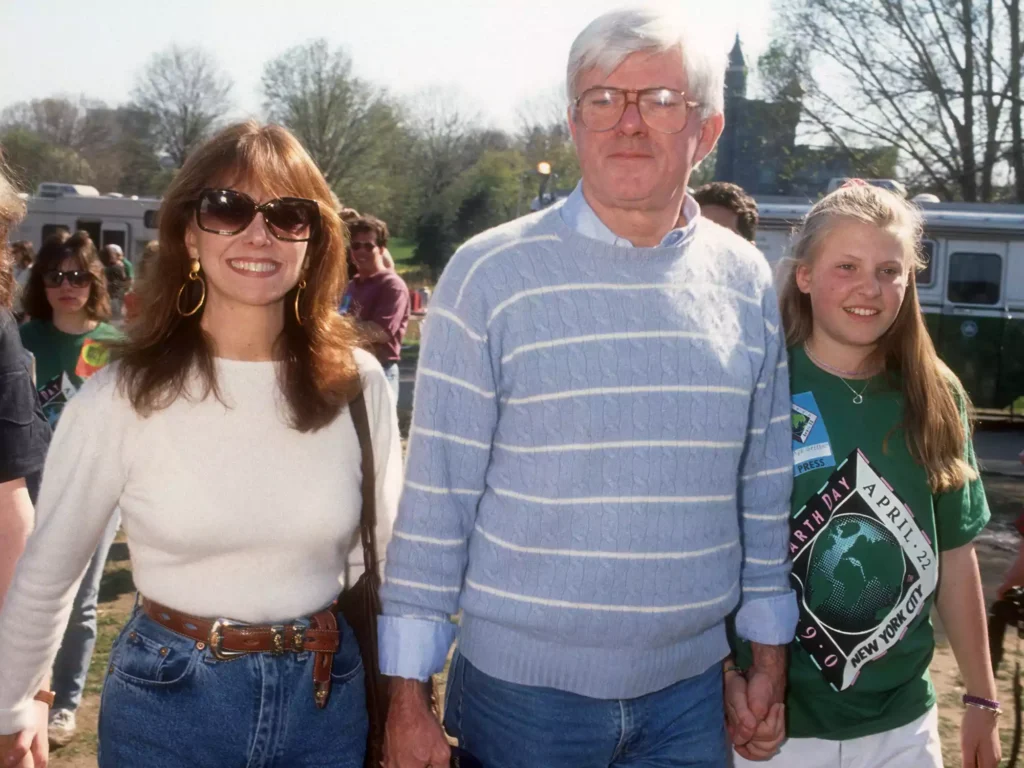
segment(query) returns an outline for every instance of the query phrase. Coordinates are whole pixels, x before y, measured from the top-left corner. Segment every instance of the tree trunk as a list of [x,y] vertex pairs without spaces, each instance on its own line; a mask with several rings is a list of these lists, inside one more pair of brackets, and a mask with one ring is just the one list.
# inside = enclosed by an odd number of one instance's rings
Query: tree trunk
[[1021,0],[1007,0],[1006,5],[1009,23],[1011,44],[1009,73],[1011,107],[1010,111],[1011,129],[1011,145],[1010,154],[1015,180],[1016,200],[1024,204],[1024,141],[1022,137],[1023,126],[1021,82],[1022,70],[1021,63],[1024,56],[1024,46],[1021,39]]
[[[983,202],[990,202],[993,198],[993,174],[1000,157],[1000,147],[998,139],[1000,104],[997,104],[997,97],[994,73],[994,60],[995,56],[994,35],[995,19],[994,0],[986,0],[985,19],[986,27],[983,54],[984,88],[985,141],[981,172],[981,184],[980,195]],[[1000,103],[1003,98],[1000,93]]]
[[961,0],[961,22],[964,35],[964,60],[961,75],[963,90],[963,120],[958,136],[963,164],[961,187],[965,201],[974,202],[978,200],[978,186],[977,161],[974,144],[975,116],[975,62],[973,14],[973,0]]

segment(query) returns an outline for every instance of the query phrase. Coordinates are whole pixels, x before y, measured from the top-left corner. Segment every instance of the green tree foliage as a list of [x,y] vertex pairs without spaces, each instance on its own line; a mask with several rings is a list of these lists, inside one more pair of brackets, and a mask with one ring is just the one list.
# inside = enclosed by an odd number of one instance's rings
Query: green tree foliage
[[404,158],[407,153],[408,137],[400,122],[398,109],[383,91],[356,77],[348,54],[341,48],[331,48],[326,40],[319,39],[293,47],[265,65],[262,78],[264,106],[270,119],[288,127],[305,146],[342,202],[348,206],[373,212],[384,219],[392,219],[400,196],[396,188],[404,174]]
[[75,102],[62,96],[12,104],[0,117],[0,139],[13,165],[20,169],[23,183],[34,189],[42,181],[65,181],[95,185],[101,192],[117,192],[130,195],[153,195],[162,192],[164,180],[156,149],[153,116],[129,106],[109,108],[102,103],[83,99]]
[[84,183],[90,183],[93,179],[93,172],[88,163],[73,148],[52,144],[41,136],[26,128],[15,127],[5,130],[0,136],[0,144],[6,161],[19,184],[26,191],[33,192],[41,182],[72,179]]

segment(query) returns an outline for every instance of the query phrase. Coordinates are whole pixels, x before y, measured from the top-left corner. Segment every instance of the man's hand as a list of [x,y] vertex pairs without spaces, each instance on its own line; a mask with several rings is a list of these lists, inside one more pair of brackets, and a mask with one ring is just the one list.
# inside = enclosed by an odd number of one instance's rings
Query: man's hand
[[753,657],[753,664],[747,673],[747,697],[748,707],[759,723],[766,720],[774,705],[783,703],[786,683],[786,646],[771,646],[752,643]]
[[735,669],[728,669],[733,666],[731,659],[727,659],[725,667],[728,671],[724,672],[724,699],[726,715],[726,726],[729,737],[733,744],[738,747],[747,744],[753,737],[758,725],[758,721],[750,711],[747,700],[747,683],[743,674]]
[[44,768],[48,767],[49,747],[47,732],[49,708],[44,702],[32,701],[34,722],[27,728],[19,733],[10,735],[0,735],[0,764],[5,768]]
[[430,707],[429,683],[392,677],[390,685],[391,698],[385,732],[384,759],[384,768],[447,768],[450,761],[450,749],[441,726]]

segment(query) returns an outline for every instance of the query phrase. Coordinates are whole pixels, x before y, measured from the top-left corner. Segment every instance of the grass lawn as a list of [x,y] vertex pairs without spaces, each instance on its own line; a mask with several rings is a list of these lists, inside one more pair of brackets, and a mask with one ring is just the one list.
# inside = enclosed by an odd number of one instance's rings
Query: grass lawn
[[388,249],[392,256],[396,264],[396,268],[411,262],[415,245],[412,241],[401,238],[391,238],[388,243]]

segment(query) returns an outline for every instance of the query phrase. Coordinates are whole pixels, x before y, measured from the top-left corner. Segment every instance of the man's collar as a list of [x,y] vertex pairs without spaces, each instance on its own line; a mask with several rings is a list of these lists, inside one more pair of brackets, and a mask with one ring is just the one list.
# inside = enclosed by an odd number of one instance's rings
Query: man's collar
[[[582,190],[582,182],[580,182],[566,200],[559,211],[565,224],[582,236],[604,243],[621,247],[632,248],[635,246],[627,239],[616,235],[600,218],[586,200]],[[696,220],[700,217],[700,207],[691,195],[686,194],[682,208],[682,215],[686,222],[684,226],[675,228],[669,231],[660,242],[660,246],[673,246],[679,244],[693,232]]]

